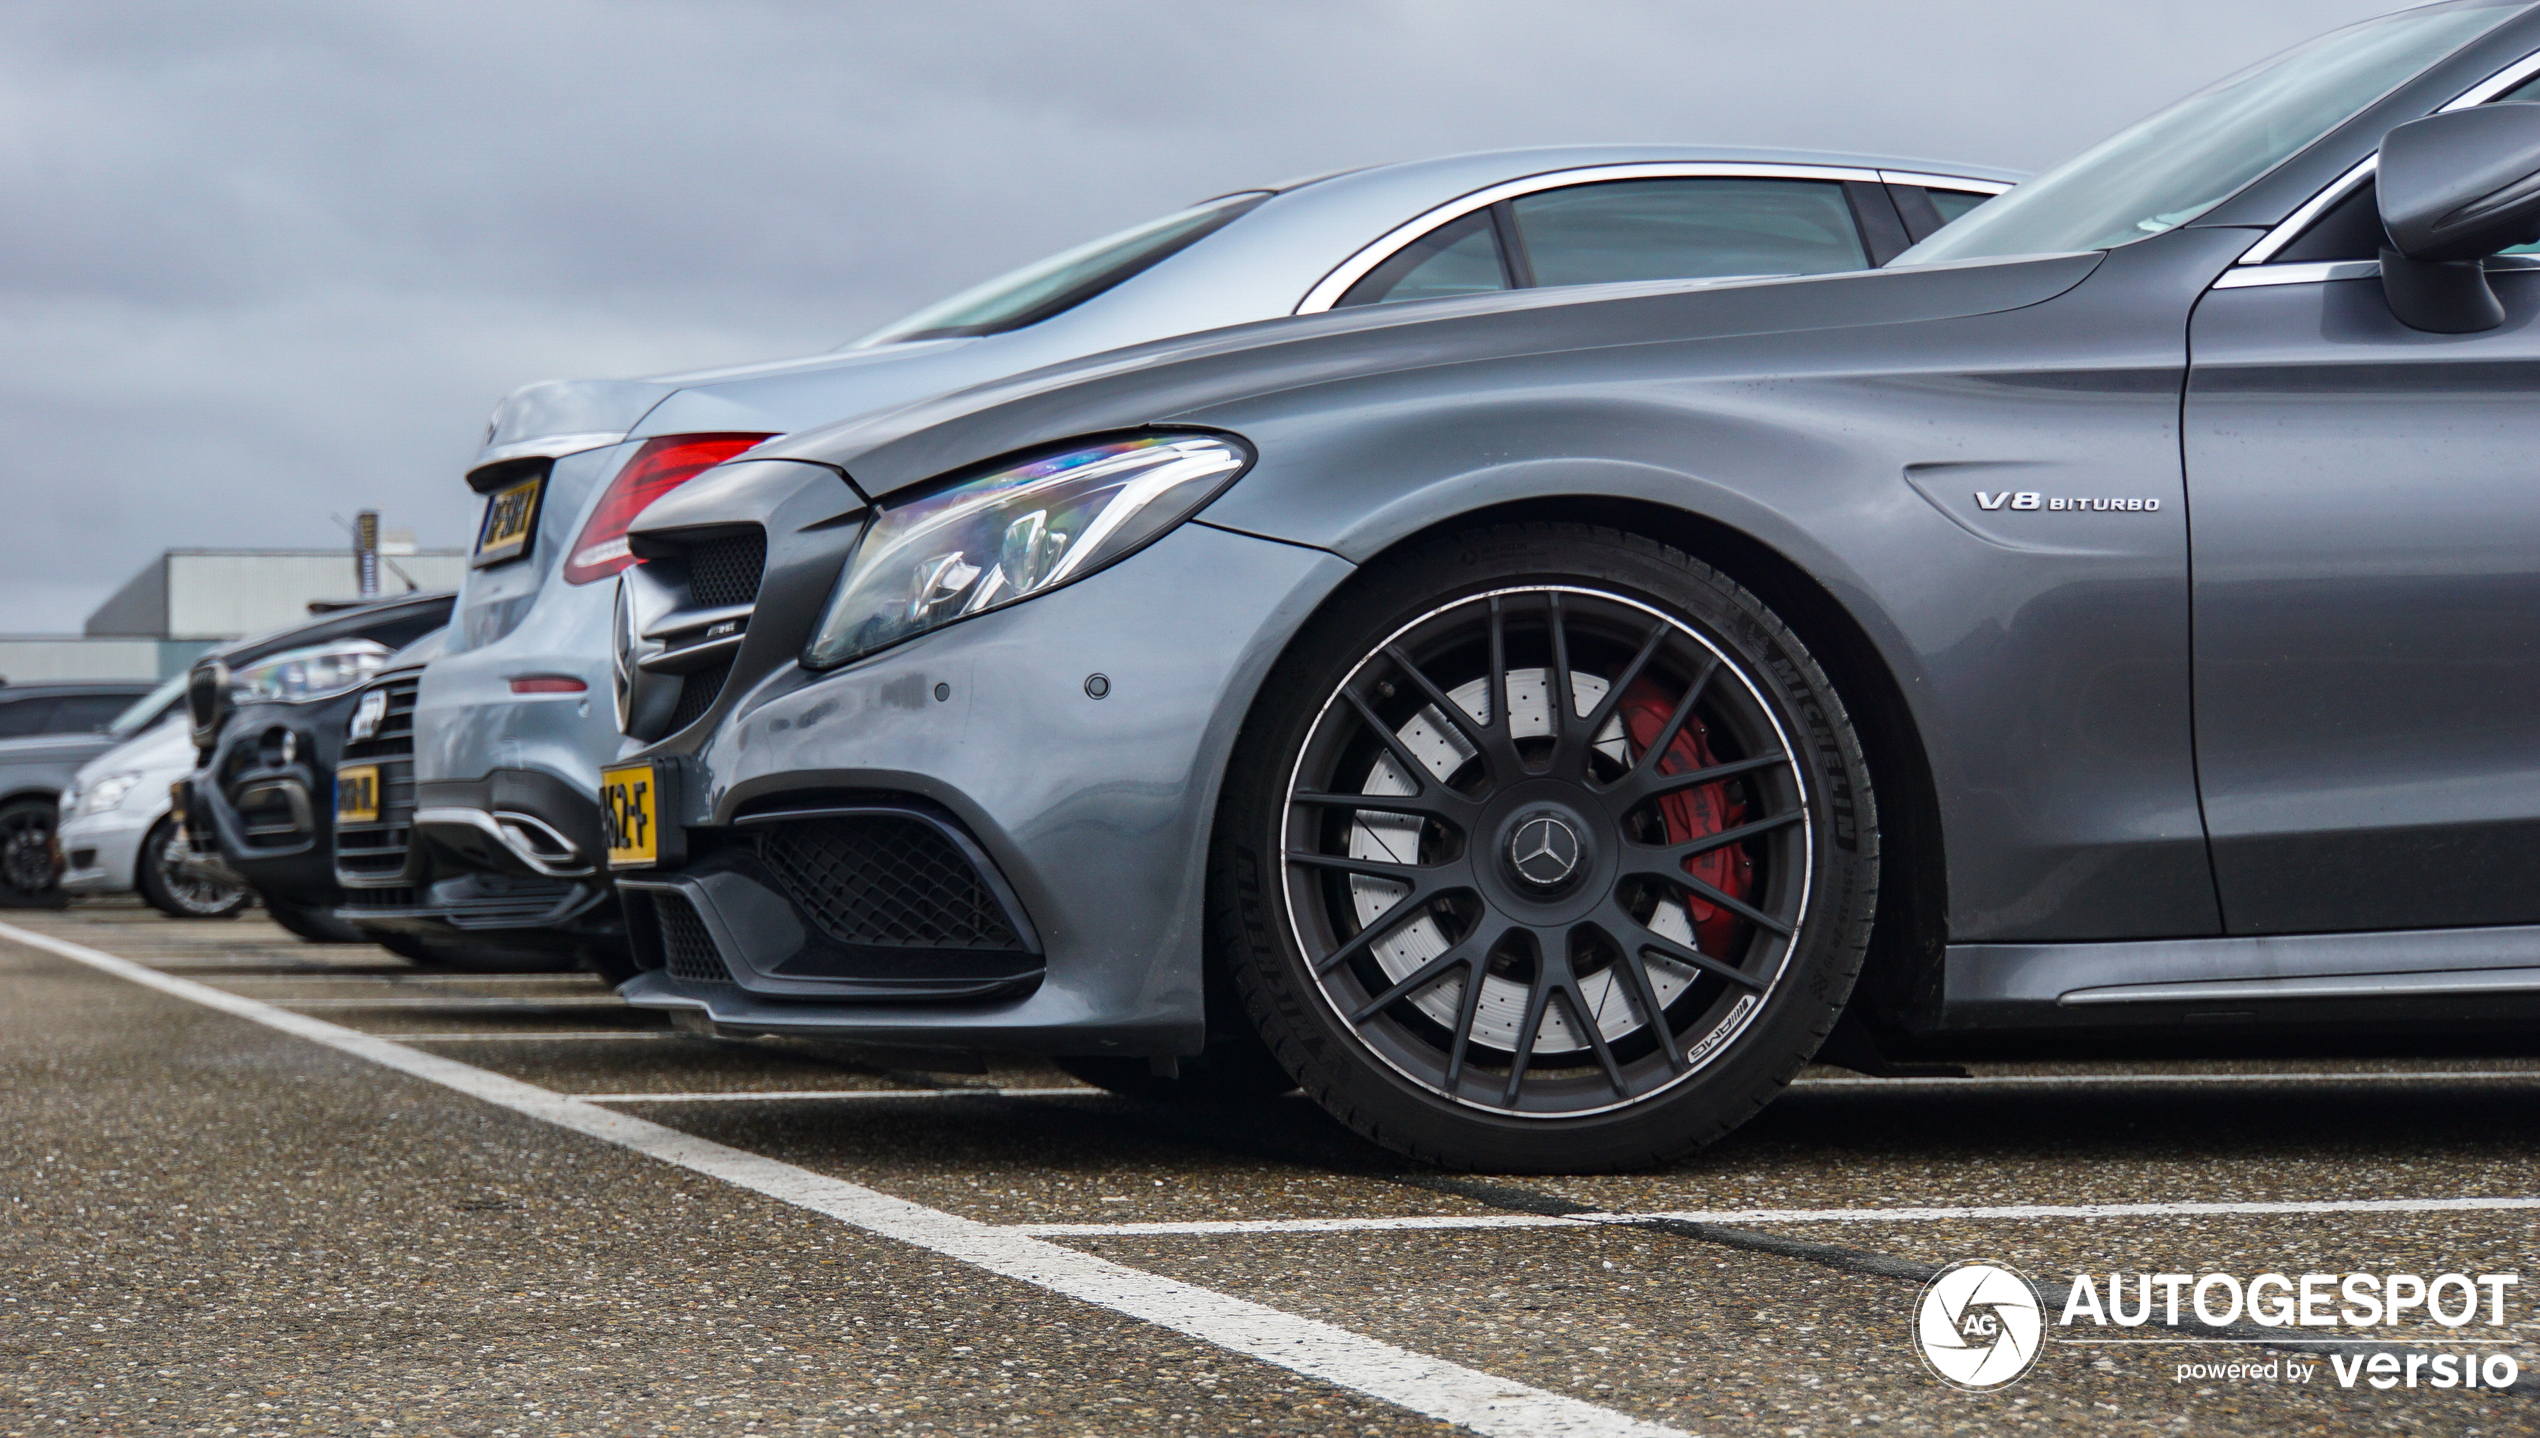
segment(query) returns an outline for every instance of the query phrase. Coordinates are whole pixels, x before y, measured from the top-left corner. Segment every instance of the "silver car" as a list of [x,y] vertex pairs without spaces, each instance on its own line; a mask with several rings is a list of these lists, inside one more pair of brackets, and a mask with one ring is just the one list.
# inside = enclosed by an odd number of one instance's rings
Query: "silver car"
[[[1878,265],[2018,179],[2005,170],[1842,155],[1637,146],[1504,151],[1377,167],[1222,196],[1040,262],[929,307],[833,353],[763,365],[637,380],[556,382],[523,388],[499,405],[469,483],[489,501],[447,651],[413,682],[414,779],[410,812],[382,812],[377,830],[414,836],[404,855],[366,853],[339,876],[351,895],[344,918],[461,925],[482,939],[495,918],[587,955],[618,950],[619,919],[599,863],[598,767],[628,732],[654,739],[698,721],[720,687],[733,643],[682,645],[665,698],[641,714],[610,712],[611,577],[632,563],[625,530],[650,503],[709,467],[776,435],[886,409],[1007,375],[1173,335],[1352,306],[1604,281],[1848,271]],[[752,530],[689,552],[693,599],[738,610],[754,597],[765,546]]]
[[186,863],[188,848],[172,802],[171,786],[191,773],[200,760],[182,706],[183,675],[164,684],[156,699],[136,702],[108,733],[124,741],[83,765],[61,797],[58,834],[64,856],[63,891],[72,894],[138,893],[145,901],[173,917],[211,918],[235,916],[252,902],[247,889],[202,874]]

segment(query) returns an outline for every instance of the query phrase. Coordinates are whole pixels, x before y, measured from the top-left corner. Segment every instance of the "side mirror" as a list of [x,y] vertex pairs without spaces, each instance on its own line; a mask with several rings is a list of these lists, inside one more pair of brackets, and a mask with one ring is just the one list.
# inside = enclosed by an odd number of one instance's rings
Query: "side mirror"
[[2382,251],[2383,284],[2393,312],[2404,325],[2433,333],[2468,333],[2497,328],[2506,316],[2487,281],[2482,262],[2487,257],[2540,236],[2540,104],[2499,104],[2439,114],[2392,129],[2381,144],[2376,186],[2380,216],[2389,241]]

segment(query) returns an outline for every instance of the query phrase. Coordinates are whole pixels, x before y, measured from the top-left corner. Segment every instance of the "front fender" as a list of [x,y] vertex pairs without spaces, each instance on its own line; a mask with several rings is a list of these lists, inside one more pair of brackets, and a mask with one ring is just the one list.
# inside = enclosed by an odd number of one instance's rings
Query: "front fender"
[[[1905,314],[1846,327],[1702,334],[1562,352],[1490,357],[1311,383],[1182,410],[1170,418],[1242,433],[1261,455],[1253,471],[1202,514],[1208,523],[1373,562],[1402,540],[1508,502],[1635,499],[1729,528],[1781,555],[1831,593],[1876,648],[1913,715],[1942,802],[1952,937],[2103,939],[2205,935],[2220,928],[2195,784],[2189,716],[2186,527],[2178,432],[2188,306],[2234,251],[2230,235],[2181,234],[2116,252],[2078,284],[2029,304],[1974,313]],[[2134,512],[1997,512],[1974,497],[2003,490],[2159,500]]]

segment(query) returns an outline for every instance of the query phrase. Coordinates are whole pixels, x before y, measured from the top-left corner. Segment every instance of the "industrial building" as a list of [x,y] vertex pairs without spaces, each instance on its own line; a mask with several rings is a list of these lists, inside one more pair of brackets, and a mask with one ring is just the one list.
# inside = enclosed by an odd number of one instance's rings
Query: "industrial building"
[[[305,621],[317,609],[360,600],[359,557],[350,549],[333,549],[171,549],[151,561],[89,616],[80,635],[0,635],[0,676],[17,683],[72,679],[155,679],[177,674],[197,656],[226,642]],[[418,550],[410,536],[391,531],[379,543],[379,593],[456,589],[466,571],[467,552],[459,549]]]

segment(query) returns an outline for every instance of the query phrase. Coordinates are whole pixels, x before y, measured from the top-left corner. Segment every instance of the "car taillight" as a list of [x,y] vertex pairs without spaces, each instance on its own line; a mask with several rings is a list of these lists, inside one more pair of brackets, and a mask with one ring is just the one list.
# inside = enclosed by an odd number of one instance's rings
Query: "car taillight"
[[629,460],[612,481],[569,551],[562,575],[568,583],[581,584],[616,574],[634,562],[626,539],[627,529],[651,503],[704,470],[773,437],[765,434],[719,433],[664,436],[649,441]]

